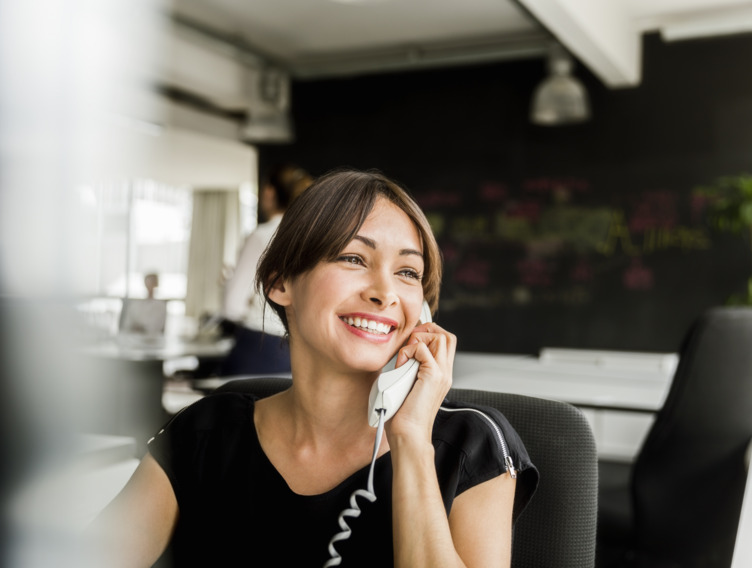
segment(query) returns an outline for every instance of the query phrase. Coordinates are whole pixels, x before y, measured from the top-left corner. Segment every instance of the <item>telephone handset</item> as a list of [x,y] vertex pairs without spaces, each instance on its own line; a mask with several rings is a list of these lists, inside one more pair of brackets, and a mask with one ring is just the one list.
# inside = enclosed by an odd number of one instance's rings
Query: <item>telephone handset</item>
[[[384,421],[390,419],[401,406],[409,393],[415,381],[420,364],[414,359],[410,359],[400,367],[382,373],[373,385],[369,397],[368,417],[370,426],[377,428],[379,421],[380,410],[385,409]],[[420,324],[427,323],[432,321],[429,304],[424,300],[419,321]]]

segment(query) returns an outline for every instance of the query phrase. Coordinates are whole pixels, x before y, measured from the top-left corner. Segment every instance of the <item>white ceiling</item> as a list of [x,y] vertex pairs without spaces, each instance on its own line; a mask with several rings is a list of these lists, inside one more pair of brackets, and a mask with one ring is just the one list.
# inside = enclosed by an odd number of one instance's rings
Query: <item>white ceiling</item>
[[514,58],[543,56],[553,36],[608,86],[621,87],[639,84],[641,73],[641,35],[646,32],[660,31],[666,41],[752,30],[752,0],[173,0],[175,15],[219,32],[286,68],[297,78],[317,77]]

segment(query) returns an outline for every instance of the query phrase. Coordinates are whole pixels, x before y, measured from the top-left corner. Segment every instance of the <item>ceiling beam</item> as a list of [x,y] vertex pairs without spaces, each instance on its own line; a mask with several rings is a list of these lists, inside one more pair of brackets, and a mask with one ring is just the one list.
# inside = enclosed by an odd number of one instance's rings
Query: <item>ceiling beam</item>
[[641,78],[641,35],[634,24],[633,19],[624,0],[517,0],[572,53],[609,87],[631,87],[639,85]]
[[297,79],[316,79],[341,76],[389,72],[410,71],[418,69],[509,60],[516,59],[545,57],[550,40],[550,34],[543,30],[490,38],[484,37],[458,42],[446,42],[420,45],[420,47],[399,45],[389,49],[350,51],[343,53],[325,53],[312,56],[299,56],[290,66],[291,73]]

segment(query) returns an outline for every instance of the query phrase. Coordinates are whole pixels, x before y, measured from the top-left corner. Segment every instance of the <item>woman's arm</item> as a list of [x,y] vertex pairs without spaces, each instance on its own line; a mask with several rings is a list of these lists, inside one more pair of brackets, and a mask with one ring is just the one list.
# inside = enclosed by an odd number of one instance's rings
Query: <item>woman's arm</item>
[[157,560],[169,543],[178,515],[177,501],[168,477],[153,457],[147,453],[124,488],[95,520],[88,532],[96,565],[122,568],[131,567],[149,567]]
[[402,408],[387,425],[387,435],[392,456],[393,472],[393,527],[395,566],[400,568],[439,567],[506,567],[510,566],[512,511],[515,482],[508,473],[469,489],[455,499],[448,519],[446,514],[437,479],[431,433],[436,414],[451,384],[451,371],[457,339],[432,322],[417,328],[410,342],[401,352],[398,365],[407,357],[415,357],[421,365],[416,383]]
[[507,473],[468,489],[455,499],[448,520],[441,496],[435,471],[433,448],[402,447],[396,439],[397,447],[391,445],[394,472],[393,489],[393,508],[395,567],[404,567],[509,567],[511,560],[512,509],[516,481]]
[[511,563],[512,521],[512,514],[516,480],[506,473],[467,490],[454,500],[449,517],[449,523],[455,548],[467,567],[509,567]]

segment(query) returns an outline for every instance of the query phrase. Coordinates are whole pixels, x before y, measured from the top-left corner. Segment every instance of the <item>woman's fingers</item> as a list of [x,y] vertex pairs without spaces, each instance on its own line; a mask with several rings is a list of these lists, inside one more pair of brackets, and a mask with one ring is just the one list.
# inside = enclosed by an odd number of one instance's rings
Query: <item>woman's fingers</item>
[[416,359],[420,365],[418,376],[421,380],[437,384],[441,391],[447,390],[451,386],[453,361],[456,350],[456,337],[434,323],[427,323],[417,327],[404,347],[400,350],[397,360],[397,366],[401,366],[410,358]]
[[443,334],[420,333],[416,335],[409,345],[402,348],[400,357],[413,358],[420,364],[415,383],[401,408],[387,424],[387,435],[400,435],[418,439],[430,439],[433,423],[440,406],[451,386],[452,376],[451,377],[452,360],[450,356],[452,342]]
[[407,343],[407,347],[420,343],[427,345],[432,355],[440,364],[445,363],[452,364],[456,349],[457,340],[455,335],[446,331],[435,323],[427,323],[416,327]]

